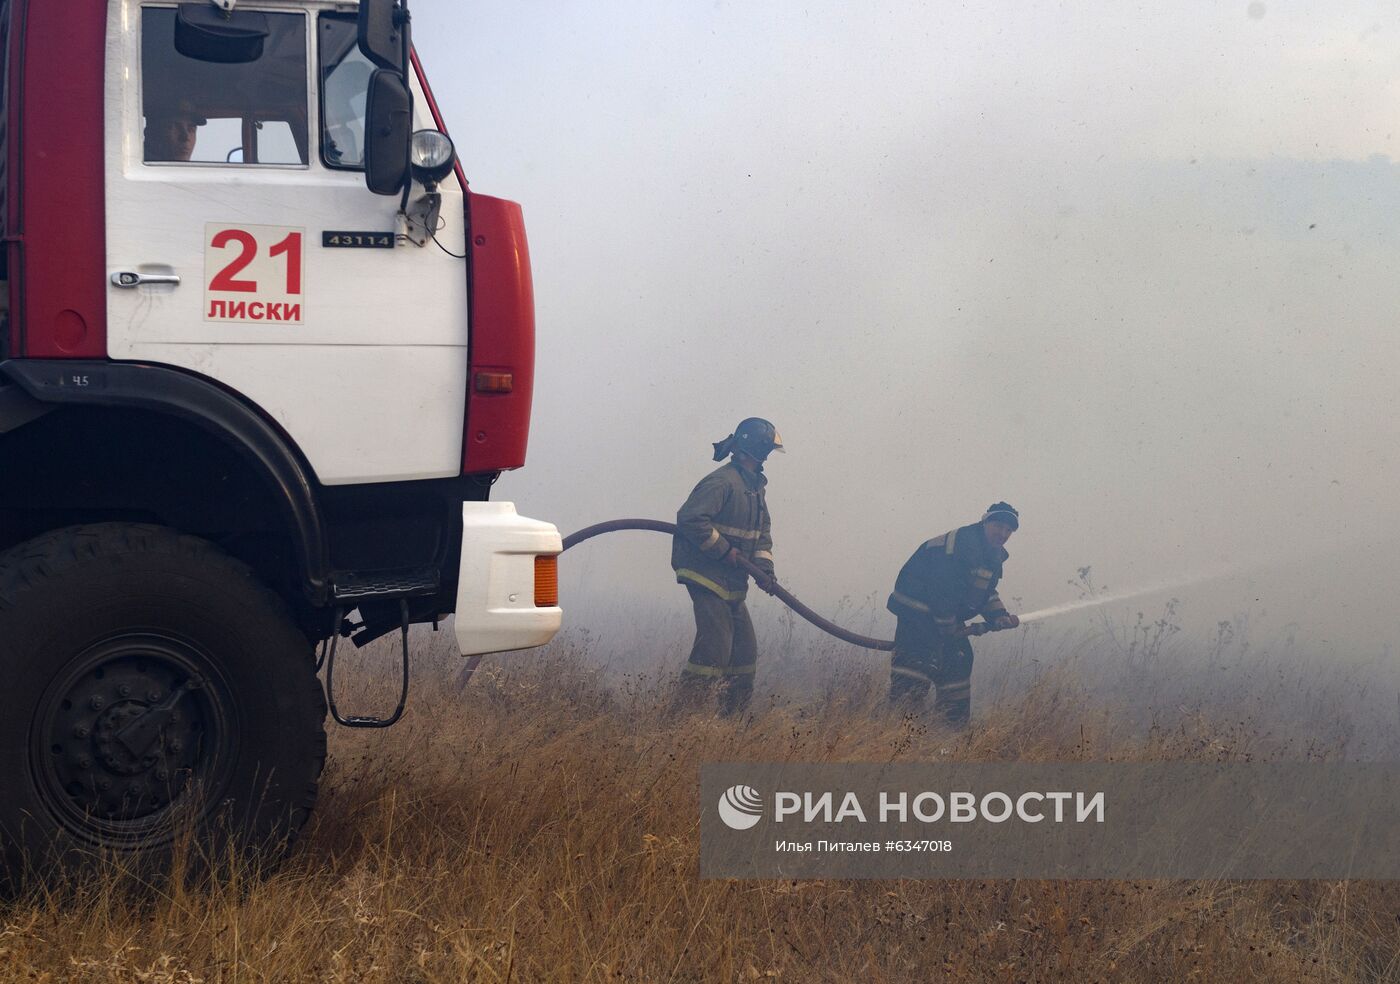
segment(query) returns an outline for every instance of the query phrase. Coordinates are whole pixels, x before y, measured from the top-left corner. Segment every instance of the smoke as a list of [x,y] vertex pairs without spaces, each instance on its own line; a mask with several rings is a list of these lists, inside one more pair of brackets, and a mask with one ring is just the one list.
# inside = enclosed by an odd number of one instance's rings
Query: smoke
[[[529,466],[502,479],[497,494],[568,530],[627,514],[667,519],[710,465],[708,447],[749,414],[775,420],[790,451],[768,465],[778,575],[818,610],[868,606],[876,635],[893,629],[881,609],[899,566],[922,540],[976,519],[988,503],[1005,498],[1022,511],[1001,595],[1030,613],[1077,604],[1071,573],[1089,564],[1108,581],[1180,595],[1182,618],[1204,627],[1234,616],[1299,625],[1342,650],[1372,650],[1400,633],[1389,607],[1389,550],[1355,547],[1400,535],[1400,419],[1394,397],[1400,171],[1394,162],[1393,93],[1400,41],[1388,7],[1349,3],[1249,14],[1245,4],[1066,9],[1054,4],[589,4],[489,8],[415,0],[418,44],[475,189],[521,200],[530,232],[539,321],[539,364]],[[609,630],[639,617],[685,618],[663,538],[643,534],[594,542],[564,558],[562,587],[570,622]],[[1138,590],[1113,599],[1157,603]],[[1195,582],[1195,573],[1249,571]]]

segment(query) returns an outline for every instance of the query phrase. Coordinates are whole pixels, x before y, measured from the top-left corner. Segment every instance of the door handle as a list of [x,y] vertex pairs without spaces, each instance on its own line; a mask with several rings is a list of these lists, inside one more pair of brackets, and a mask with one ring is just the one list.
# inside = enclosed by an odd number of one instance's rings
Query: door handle
[[180,276],[175,274],[144,274],[128,271],[120,271],[112,274],[110,280],[114,286],[122,288],[131,288],[148,285],[167,285],[178,286],[181,282]]

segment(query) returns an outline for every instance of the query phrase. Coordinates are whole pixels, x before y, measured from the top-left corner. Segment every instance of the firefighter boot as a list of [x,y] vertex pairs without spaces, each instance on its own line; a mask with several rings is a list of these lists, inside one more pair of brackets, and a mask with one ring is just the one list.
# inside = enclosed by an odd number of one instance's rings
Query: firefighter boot
[[668,712],[672,717],[702,712],[712,707],[715,678],[706,677],[683,671],[676,682]]
[[737,715],[742,715],[749,705],[753,691],[754,677],[752,673],[730,675],[724,679],[719,695],[719,713],[722,718]]
[[912,711],[922,707],[931,688],[931,682],[928,674],[921,666],[914,665],[914,659],[905,654],[896,653],[892,661],[889,688],[889,704],[902,711]]

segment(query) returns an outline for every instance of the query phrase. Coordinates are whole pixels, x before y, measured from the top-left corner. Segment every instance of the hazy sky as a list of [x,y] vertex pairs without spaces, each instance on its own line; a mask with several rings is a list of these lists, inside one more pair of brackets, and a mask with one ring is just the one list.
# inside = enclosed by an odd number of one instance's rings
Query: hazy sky
[[[914,546],[1005,497],[1023,511],[1004,592],[1035,608],[1075,597],[1065,580],[1086,563],[1114,589],[1235,565],[1267,568],[1195,602],[1203,619],[1251,608],[1316,627],[1352,626],[1358,647],[1400,635],[1389,561],[1400,533],[1396,313],[1400,308],[1400,112],[1400,12],[1386,4],[1216,3],[478,3],[413,0],[416,41],[475,190],[521,201],[531,239],[540,352],[529,465],[497,486],[524,511],[571,529],[622,515],[668,518],[711,464],[708,447],[751,413],[775,420],[790,450],[768,466],[779,576],[814,606],[885,591]],[[563,588],[570,623],[587,625],[621,595],[684,611],[661,536],[637,534],[566,555]]]

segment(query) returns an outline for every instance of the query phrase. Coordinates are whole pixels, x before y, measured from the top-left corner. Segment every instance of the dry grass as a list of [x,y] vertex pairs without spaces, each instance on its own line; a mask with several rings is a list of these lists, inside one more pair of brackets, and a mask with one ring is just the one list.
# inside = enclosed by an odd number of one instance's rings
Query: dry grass
[[[1315,757],[1339,754],[1353,732],[1343,729],[1322,742],[1306,719],[1289,730],[1240,714],[1233,720],[1188,707],[1142,714],[1130,695],[1090,697],[1075,674],[1037,669],[1023,686],[1009,686],[1004,675],[980,682],[983,707],[997,699],[969,736],[955,738],[879,712],[880,670],[833,650],[821,654],[800,699],[761,697],[745,722],[667,718],[663,682],[590,668],[587,640],[576,637],[539,654],[486,662],[465,695],[456,694],[443,653],[424,645],[409,717],[389,734],[335,731],[320,810],[291,860],[272,872],[228,871],[211,886],[135,889],[120,877],[61,887],[0,907],[0,978],[37,981],[614,981],[781,980],[802,981],[1385,980],[1400,977],[1400,888],[1387,883],[981,882],[702,882],[697,878],[698,766],[709,760],[827,761],[908,759],[1051,760]],[[769,682],[798,654],[770,639]],[[372,679],[362,671],[341,703],[363,708]],[[1008,668],[1031,659],[1024,640],[1002,654]],[[1336,718],[1325,699],[1307,696],[1319,720]]]

